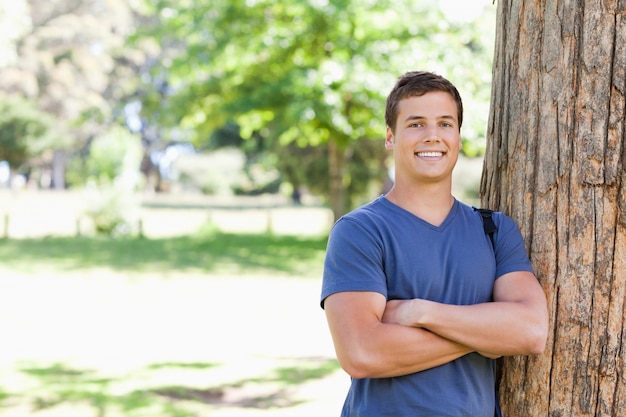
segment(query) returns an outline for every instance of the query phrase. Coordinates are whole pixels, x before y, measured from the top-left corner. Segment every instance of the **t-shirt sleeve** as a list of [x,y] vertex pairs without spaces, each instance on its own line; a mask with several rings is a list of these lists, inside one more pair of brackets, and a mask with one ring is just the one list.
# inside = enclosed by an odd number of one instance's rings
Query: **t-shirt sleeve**
[[497,225],[497,230],[495,234],[495,239],[496,275],[496,279],[510,272],[525,271],[534,272],[527,253],[521,233],[516,223],[509,217],[501,213],[497,213],[497,215],[494,219]]
[[383,248],[380,238],[377,238],[375,233],[363,227],[359,222],[349,218],[342,218],[334,226],[330,233],[324,263],[321,299],[321,307],[324,308],[324,301],[329,295],[340,292],[353,291],[367,291],[378,292],[387,297],[386,278],[382,266]]

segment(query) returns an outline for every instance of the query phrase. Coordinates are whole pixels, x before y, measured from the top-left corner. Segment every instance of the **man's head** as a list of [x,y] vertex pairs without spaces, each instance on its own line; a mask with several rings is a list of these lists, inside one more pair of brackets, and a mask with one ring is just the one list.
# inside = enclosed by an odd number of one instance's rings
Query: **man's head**
[[458,126],[460,131],[463,119],[463,107],[461,98],[459,93],[455,86],[448,80],[434,73],[421,71],[412,71],[404,74],[398,80],[387,98],[385,120],[388,127],[395,133],[398,111],[398,105],[400,101],[408,97],[421,96],[430,92],[440,91],[449,93],[456,102],[457,108]]

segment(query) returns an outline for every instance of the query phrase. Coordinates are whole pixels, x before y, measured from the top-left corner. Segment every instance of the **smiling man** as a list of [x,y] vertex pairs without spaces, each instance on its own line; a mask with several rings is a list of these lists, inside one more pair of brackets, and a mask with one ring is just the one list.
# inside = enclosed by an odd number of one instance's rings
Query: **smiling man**
[[452,173],[461,148],[462,100],[456,88],[445,78],[433,73],[416,71],[403,74],[387,97],[385,146],[394,156],[395,182],[389,193],[342,217],[334,226],[330,234],[324,268],[321,303],[325,310],[339,363],[353,379],[340,416],[380,417],[385,416],[492,417],[496,411],[494,359],[504,355],[540,354],[547,338],[548,320],[545,296],[532,270],[519,229],[510,218],[498,212],[492,214],[497,227],[493,245],[484,231],[480,214],[452,196]]

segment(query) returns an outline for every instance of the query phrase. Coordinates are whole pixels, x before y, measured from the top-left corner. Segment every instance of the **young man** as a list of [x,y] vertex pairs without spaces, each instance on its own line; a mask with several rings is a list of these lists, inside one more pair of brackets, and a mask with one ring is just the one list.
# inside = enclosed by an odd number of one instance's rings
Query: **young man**
[[409,72],[400,77],[387,99],[385,148],[394,152],[395,182],[389,193],[342,217],[331,230],[326,255],[321,299],[340,364],[353,379],[341,415],[366,417],[405,416],[493,417],[495,408],[495,358],[505,355],[539,354],[543,351],[547,337],[548,317],[545,296],[532,270],[519,229],[511,219],[499,212],[492,214],[496,226],[495,249],[483,228],[481,215],[470,207],[456,200],[451,193],[452,172],[461,148],[462,101],[457,89],[445,78],[429,72]]

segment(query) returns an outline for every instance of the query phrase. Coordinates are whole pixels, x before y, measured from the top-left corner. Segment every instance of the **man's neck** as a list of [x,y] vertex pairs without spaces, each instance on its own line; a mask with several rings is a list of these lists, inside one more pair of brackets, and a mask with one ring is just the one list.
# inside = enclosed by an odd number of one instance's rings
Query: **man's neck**
[[418,217],[438,227],[447,217],[454,203],[454,198],[451,193],[451,187],[440,184],[435,184],[420,186],[404,187],[399,184],[395,184],[386,196],[388,200]]

